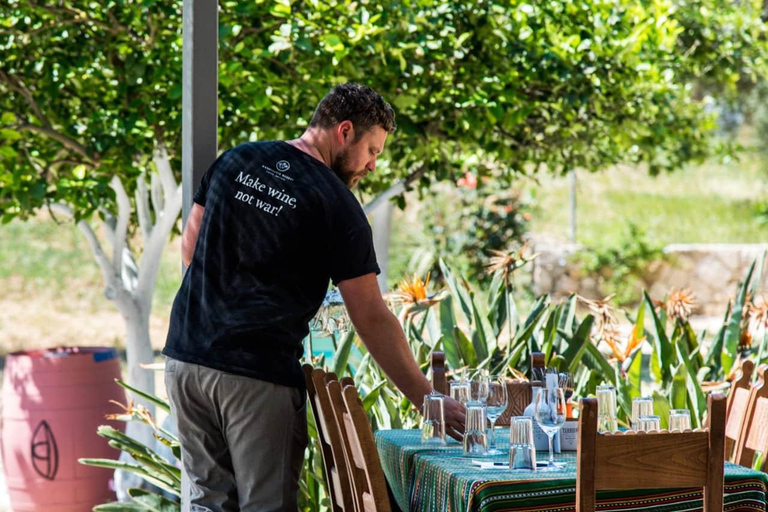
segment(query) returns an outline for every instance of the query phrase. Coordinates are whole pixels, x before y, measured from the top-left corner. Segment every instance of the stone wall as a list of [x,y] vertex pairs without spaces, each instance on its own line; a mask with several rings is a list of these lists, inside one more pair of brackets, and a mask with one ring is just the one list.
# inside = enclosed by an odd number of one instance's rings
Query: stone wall
[[[638,288],[645,288],[653,298],[662,299],[671,288],[690,288],[696,296],[698,304],[695,314],[708,316],[724,314],[727,303],[736,293],[738,282],[744,278],[752,262],[768,250],[768,244],[673,244],[664,249],[664,260],[651,263]],[[533,276],[534,289],[537,294],[550,293],[556,298],[565,297],[574,292],[588,298],[602,298],[608,294],[601,287],[599,276],[586,275],[572,257],[582,248],[576,245],[543,240],[536,240],[533,244],[534,251],[540,254],[534,263]],[[763,271],[762,288],[764,294],[768,295],[768,272]]]

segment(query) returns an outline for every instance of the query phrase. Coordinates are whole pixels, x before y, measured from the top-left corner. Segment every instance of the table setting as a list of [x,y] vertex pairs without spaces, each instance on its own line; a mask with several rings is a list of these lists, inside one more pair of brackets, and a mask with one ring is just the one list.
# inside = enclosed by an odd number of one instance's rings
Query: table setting
[[[533,382],[531,402],[521,416],[511,416],[508,428],[494,425],[507,406],[505,377],[478,370],[460,372],[457,380],[450,383],[450,396],[465,405],[467,413],[464,437],[459,441],[446,436],[443,415],[444,395],[434,392],[424,397],[421,429],[403,430],[379,430],[374,435],[384,472],[397,504],[402,510],[421,511],[457,510],[464,511],[567,511],[575,509],[577,440],[572,428],[578,426],[578,407],[571,402],[572,392],[567,386],[570,376],[552,371],[545,372],[540,382]],[[701,509],[702,489],[640,489],[629,491],[597,491],[598,510],[634,510],[646,512],[669,512]],[[616,390],[608,384],[596,388],[598,411],[598,431],[608,435],[631,429],[631,435],[648,435],[660,430],[660,416],[654,413],[653,399],[638,396],[632,403],[632,416],[628,429],[620,425],[617,418]],[[724,510],[768,511],[768,474],[725,462]],[[667,418],[670,432],[691,430],[690,411],[673,409]],[[567,422],[571,433],[560,431]]]

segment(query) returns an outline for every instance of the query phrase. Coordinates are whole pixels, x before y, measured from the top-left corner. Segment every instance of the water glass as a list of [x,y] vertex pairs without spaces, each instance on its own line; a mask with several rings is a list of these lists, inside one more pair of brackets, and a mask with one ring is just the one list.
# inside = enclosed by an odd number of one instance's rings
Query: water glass
[[548,471],[556,471],[562,469],[554,463],[553,439],[558,430],[562,427],[565,422],[566,416],[566,406],[563,389],[558,387],[551,387],[551,386],[538,392],[536,397],[534,413],[536,421],[548,437],[549,445],[549,463],[545,470]]
[[487,450],[486,427],[486,409],[483,404],[469,402],[466,407],[466,414],[465,431],[463,439],[463,453],[470,455],[485,455]]
[[638,426],[637,431],[643,432],[660,431],[660,417],[656,415],[648,415],[646,416],[640,416],[638,420]]
[[481,369],[476,372],[470,383],[470,399],[475,402],[485,404],[489,393],[489,386],[490,378],[487,370]]
[[512,417],[510,423],[510,440],[509,465],[510,469],[517,469],[536,470],[536,452],[533,437],[533,425],[531,417],[521,416],[516,417]]
[[604,384],[597,387],[596,394],[598,406],[598,432],[615,432],[618,430],[617,417],[617,409],[615,388],[610,385]]
[[487,453],[490,455],[497,455],[503,453],[496,448],[495,435],[495,424],[498,419],[505,411],[507,407],[508,397],[506,379],[501,375],[494,375],[488,379],[488,394],[486,400],[486,413],[491,425],[491,436],[490,448]]
[[450,394],[451,398],[464,405],[471,401],[470,382],[463,380],[459,381],[454,381],[449,383],[450,390]]
[[690,411],[686,409],[671,409],[669,416],[669,432],[683,432],[691,429],[691,418]]
[[422,442],[427,444],[446,445],[445,434],[444,405],[444,396],[436,391],[424,396],[424,401],[422,407]]
[[640,397],[634,399],[632,405],[632,416],[631,420],[633,431],[640,431],[639,426],[639,418],[643,416],[651,416],[654,414],[653,405],[653,399],[649,397]]

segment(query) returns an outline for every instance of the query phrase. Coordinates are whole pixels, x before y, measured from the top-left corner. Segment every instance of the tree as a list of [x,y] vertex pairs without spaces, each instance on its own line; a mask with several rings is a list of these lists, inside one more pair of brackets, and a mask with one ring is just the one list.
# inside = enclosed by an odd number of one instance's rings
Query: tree
[[[222,149],[246,140],[296,137],[307,124],[310,110],[332,85],[349,79],[371,84],[395,105],[400,130],[388,145],[388,159],[363,187],[372,196],[405,178],[424,187],[435,181],[457,178],[467,170],[511,183],[517,174],[547,169],[558,173],[580,168],[594,171],[619,162],[646,163],[651,171],[672,170],[720,150],[711,140],[715,122],[705,108],[707,95],[734,91],[765,76],[765,26],[760,19],[760,2],[656,0],[514,1],[457,2],[445,0],[404,0],[384,2],[306,1],[277,0],[250,2],[223,0],[220,4],[220,141]],[[11,0],[0,6],[0,159],[7,172],[0,176],[0,213],[4,222],[26,218],[48,205],[70,214],[88,237],[104,273],[106,296],[115,302],[126,320],[132,384],[151,392],[150,379],[140,380],[137,364],[151,358],[147,326],[159,254],[177,219],[181,85],[181,1],[132,0],[97,3],[80,0],[49,2]],[[113,249],[109,259],[91,233],[95,214],[104,224]],[[144,247],[128,242],[141,233]]]
[[[180,106],[170,95],[181,65],[178,43],[179,6],[158,3],[146,11],[138,3],[119,8],[114,4],[103,10],[87,2],[34,2],[6,2],[1,9],[3,31],[0,78],[2,100],[0,157],[7,172],[0,177],[0,210],[4,223],[17,216],[23,220],[40,208],[48,207],[53,215],[72,217],[86,237],[104,276],[105,296],[116,304],[126,323],[129,382],[150,393],[154,390],[154,375],[139,366],[154,360],[149,334],[149,317],[161,254],[171,230],[176,226],[181,206],[181,191],[172,168],[179,128]],[[100,217],[112,254],[107,254],[95,234],[91,222],[95,212]],[[153,441],[150,430],[134,433],[151,446]]]

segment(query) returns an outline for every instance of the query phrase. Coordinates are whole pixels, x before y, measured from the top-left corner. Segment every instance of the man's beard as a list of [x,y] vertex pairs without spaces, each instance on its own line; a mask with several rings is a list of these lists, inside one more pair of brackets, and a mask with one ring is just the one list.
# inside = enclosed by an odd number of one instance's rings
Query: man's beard
[[349,166],[349,150],[344,150],[336,156],[335,160],[331,163],[331,168],[335,173],[345,184],[348,188],[352,189],[363,176],[365,171],[356,171]]

